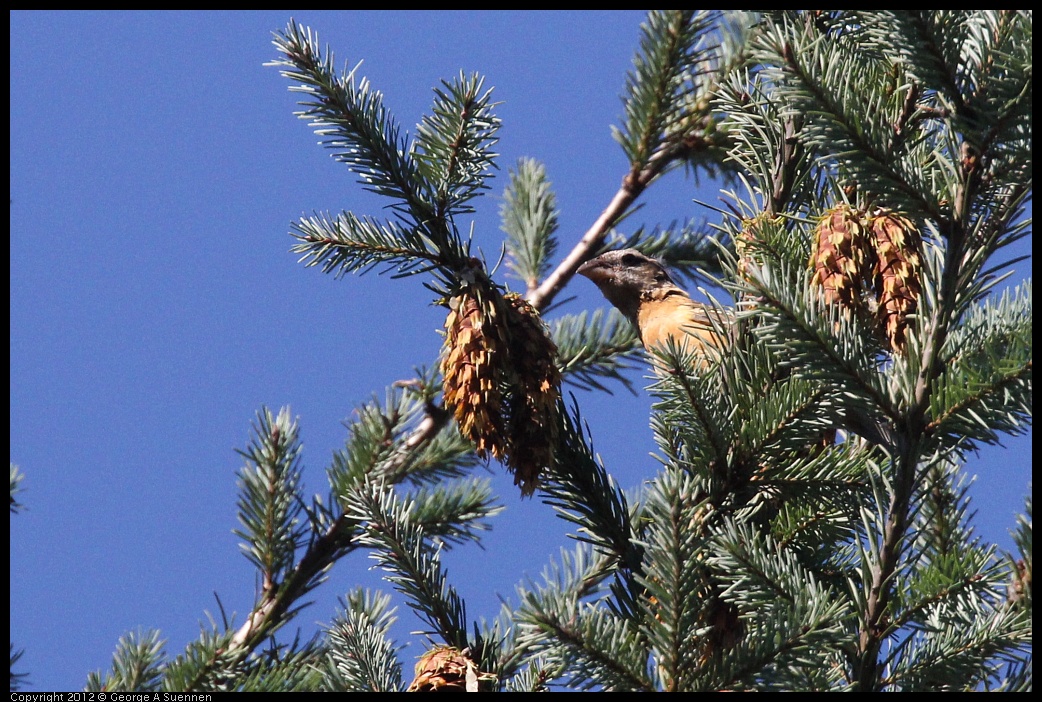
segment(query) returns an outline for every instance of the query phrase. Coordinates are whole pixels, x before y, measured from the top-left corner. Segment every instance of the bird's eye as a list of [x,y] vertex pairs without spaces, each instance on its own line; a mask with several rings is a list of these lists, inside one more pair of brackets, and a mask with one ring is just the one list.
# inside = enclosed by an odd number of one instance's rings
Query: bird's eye
[[640,258],[636,255],[632,253],[627,253],[623,255],[621,260],[624,265],[631,266],[636,265],[640,262]]

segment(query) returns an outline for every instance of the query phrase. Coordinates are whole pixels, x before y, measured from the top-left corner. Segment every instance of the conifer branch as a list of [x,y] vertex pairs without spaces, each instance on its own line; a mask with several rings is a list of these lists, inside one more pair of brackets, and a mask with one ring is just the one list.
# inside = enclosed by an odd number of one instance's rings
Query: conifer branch
[[10,510],[13,515],[25,507],[16,499],[15,495],[25,490],[22,484],[25,476],[18,466],[12,462],[10,465]]
[[645,643],[628,619],[616,616],[603,608],[580,608],[573,591],[559,591],[553,583],[542,590],[525,593],[517,619],[523,631],[518,639],[528,654],[544,656],[554,667],[567,671],[571,684],[583,691],[599,688],[608,691],[652,691],[656,688],[646,673],[648,651]]
[[530,292],[537,287],[539,280],[546,274],[550,260],[557,247],[556,231],[558,224],[558,213],[555,194],[552,190],[543,165],[532,159],[521,159],[510,175],[510,182],[504,192],[500,213],[503,231],[507,234],[506,246],[509,266]]
[[365,188],[391,199],[398,221],[381,223],[345,212],[332,221],[328,215],[304,220],[294,226],[302,243],[293,248],[310,265],[322,264],[325,271],[340,275],[383,263],[397,264],[399,275],[433,270],[447,289],[470,268],[469,243],[463,241],[453,222],[454,215],[472,211],[464,204],[482,190],[496,155],[491,151],[500,122],[492,112],[491,91],[484,90],[481,76],[461,76],[436,90],[433,114],[423,120],[414,144],[410,146],[384,104],[382,96],[364,78],[357,82],[353,71],[341,77],[336,73],[332,52],[323,53],[313,32],[292,22],[273,42],[285,58],[268,64],[282,68],[283,75],[299,83],[290,89],[313,98],[300,103],[306,109],[297,115],[308,120],[337,158],[358,174]]
[[639,572],[642,549],[633,539],[634,533],[626,498],[602,465],[597,461],[582,428],[578,407],[574,406],[571,413],[563,410],[559,413],[562,420],[555,463],[544,488],[545,502],[557,509],[562,518],[579,526],[579,533],[574,537],[592,544],[604,553],[611,554],[622,568],[630,572]]
[[308,119],[338,160],[346,163],[356,171],[367,188],[398,201],[395,208],[422,222],[435,216],[431,185],[423,178],[397,125],[383,104],[382,95],[373,89],[365,78],[356,83],[354,71],[338,77],[332,52],[323,53],[316,34],[292,21],[284,31],[276,34],[273,43],[285,58],[267,64],[281,68],[284,76],[299,83],[290,90],[312,97],[311,101],[300,103],[307,109],[297,113],[300,118]]
[[942,213],[936,200],[923,196],[931,190],[913,178],[927,158],[923,136],[905,138],[902,142],[919,146],[913,150],[895,150],[892,129],[881,131],[873,121],[863,120],[863,114],[882,111],[883,105],[865,103],[858,99],[863,85],[876,83],[887,78],[882,67],[872,65],[868,59],[857,61],[839,45],[801,37],[802,43],[793,43],[796,38],[779,34],[765,35],[764,42],[772,54],[771,61],[782,67],[787,80],[779,75],[779,87],[806,121],[803,138],[830,160],[835,160],[859,186],[879,195],[888,205],[908,212],[923,213],[940,220]]
[[[468,448],[461,444],[439,448],[440,436],[449,419],[447,414],[422,401],[410,400],[404,392],[389,393],[389,410],[383,411],[373,405],[364,406],[353,429],[354,439],[346,455],[335,461],[330,476],[334,489],[333,504],[337,504],[341,495],[353,494],[369,474],[393,482],[416,477],[423,471],[433,475],[456,473],[452,466],[461,454],[469,453]],[[343,556],[359,547],[360,526],[357,520],[343,512],[323,520],[313,520],[311,539],[305,552],[286,575],[284,581],[266,589],[245,622],[220,650],[223,660],[242,660],[296,612],[294,605],[304,595],[323,581],[325,573]],[[480,498],[463,512],[474,515],[494,513],[485,499]],[[471,531],[447,527],[446,535],[456,539],[470,537]],[[417,409],[427,408],[417,423]],[[388,426],[398,426],[390,434],[386,433]],[[433,461],[424,462],[428,450]],[[410,431],[404,431],[412,422],[416,423]]]
[[112,670],[103,680],[98,672],[89,674],[85,689],[89,692],[117,691],[154,692],[161,689],[164,659],[162,651],[165,642],[160,639],[158,631],[152,630],[144,632],[130,632],[120,638],[113,659]]
[[295,551],[302,543],[306,530],[300,520],[301,469],[299,465],[300,444],[297,423],[290,420],[288,408],[283,408],[276,418],[266,407],[259,412],[254,428],[255,438],[248,449],[239,453],[250,462],[240,473],[241,496],[239,502],[239,519],[245,529],[232,532],[245,540],[241,547],[247,557],[259,570],[262,580],[261,591],[274,589],[291,567]]
[[335,617],[328,631],[328,642],[324,665],[334,683],[331,687],[337,691],[399,692],[402,688],[401,666],[396,656],[400,648],[393,645],[389,639],[390,629],[395,619],[389,596],[360,589],[351,591],[343,602],[344,610]]
[[448,584],[437,555],[424,545],[426,536],[421,528],[412,521],[410,504],[398,500],[392,492],[374,484],[369,484],[356,491],[347,499],[346,513],[363,527],[358,543],[374,548],[374,557],[382,568],[388,572],[388,580],[409,599],[411,604],[431,628],[427,633],[436,635],[447,644],[461,650],[469,647],[465,608],[454,588]]
[[721,56],[712,34],[716,14],[712,12],[672,11],[651,13],[644,26],[640,52],[634,60],[635,66],[627,81],[626,122],[622,129],[616,130],[616,137],[630,161],[630,170],[609,203],[560,264],[534,289],[529,289],[525,297],[537,309],[544,310],[571,278],[580,264],[592,256],[618,221],[626,214],[648,186],[657,178],[691,154],[716,149],[723,143],[723,135],[713,132],[715,120],[709,108],[711,98],[723,74],[739,62],[733,55]]
[[566,315],[554,319],[551,324],[551,334],[558,349],[558,364],[565,381],[582,388],[590,388],[610,392],[598,379],[604,378],[620,382],[633,393],[632,383],[623,372],[636,367],[634,360],[643,354],[634,327],[614,308],[606,313],[600,309],[589,315],[585,311],[577,315]]

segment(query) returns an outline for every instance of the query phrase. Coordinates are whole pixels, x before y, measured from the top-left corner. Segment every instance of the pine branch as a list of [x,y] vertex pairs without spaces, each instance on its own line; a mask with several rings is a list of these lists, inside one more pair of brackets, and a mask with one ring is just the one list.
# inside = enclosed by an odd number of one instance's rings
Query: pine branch
[[641,598],[642,629],[655,653],[656,669],[663,691],[691,691],[706,649],[698,644],[707,627],[706,611],[710,605],[710,584],[706,576],[705,561],[706,557],[704,520],[713,508],[707,502],[698,500],[699,494],[705,495],[690,476],[668,469],[647,491],[642,516],[649,524],[642,537],[646,545],[644,575],[638,579],[646,591]]
[[321,265],[324,273],[333,273],[338,277],[355,272],[361,272],[378,265],[396,266],[398,277],[436,270],[441,261],[436,245],[422,229],[407,229],[395,221],[380,222],[368,217],[360,218],[349,212],[345,212],[332,219],[327,215],[313,215],[291,225],[300,244],[294,246],[290,251],[301,254],[300,261],[309,267]]
[[343,495],[369,478],[376,477],[395,483],[405,480],[415,484],[435,478],[460,478],[466,469],[476,464],[469,445],[456,431],[444,432],[450,418],[446,411],[432,402],[430,397],[437,387],[433,378],[422,377],[414,381],[398,381],[387,391],[383,402],[373,399],[355,408],[356,420],[350,424],[348,439],[344,448],[334,453],[330,474],[330,484],[334,495]]
[[10,509],[12,514],[16,514],[25,507],[16,499],[16,494],[24,491],[23,483],[25,476],[21,471],[19,467],[12,462],[10,465]]
[[[820,543],[841,544],[851,538],[857,507],[864,500],[866,488],[865,473],[878,456],[876,452],[852,440],[807,454],[806,444],[802,454],[781,453],[781,460],[777,460],[778,454],[772,451],[760,454],[765,462],[757,472],[755,479],[760,489],[781,503],[779,514],[771,521],[771,532],[785,547],[791,542]],[[825,560],[823,567],[828,568],[841,557],[842,549],[838,544],[834,553],[821,554]]]
[[496,136],[501,121],[492,113],[491,89],[483,90],[484,79],[476,73],[466,77],[462,72],[451,82],[442,81],[442,89],[435,89],[436,98],[430,115],[424,117],[417,131],[414,154],[425,181],[430,183],[434,192],[437,213],[440,218],[473,212],[472,208],[463,204],[488,187],[484,182],[491,169],[496,168],[495,155],[490,148],[499,140]]
[[312,692],[318,689],[322,676],[318,669],[322,656],[322,649],[317,645],[317,637],[302,644],[297,638],[288,645],[279,645],[271,638],[269,647],[247,661],[242,671],[236,678],[235,691],[251,693],[286,692]]
[[163,671],[163,690],[181,692],[204,691],[218,691],[235,689],[237,679],[244,669],[245,654],[235,648],[229,648],[234,632],[220,630],[211,618],[209,628],[202,628],[199,639],[187,645],[185,651],[168,664]]
[[982,546],[969,525],[971,515],[967,481],[960,474],[958,465],[947,460],[938,460],[925,467],[920,478],[916,501],[918,505],[909,537],[909,543],[904,558],[909,562],[924,566],[906,579],[898,590],[903,601],[899,616],[912,620],[919,616],[918,610],[930,605],[939,597],[947,596],[949,589],[979,583],[987,589],[994,585],[982,582],[993,577],[995,563],[991,549]]
[[244,451],[239,452],[249,463],[240,472],[239,519],[244,528],[233,532],[245,541],[240,547],[246,556],[258,569],[262,583],[261,588],[263,593],[277,587],[292,567],[296,550],[303,543],[307,530],[300,519],[301,507],[302,472],[299,458],[302,446],[299,440],[297,423],[291,420],[288,408],[283,408],[276,417],[265,407],[258,413],[251,445]]
[[403,689],[400,663],[396,655],[401,649],[389,640],[390,627],[396,620],[389,596],[360,589],[352,590],[342,604],[345,610],[337,614],[328,630],[324,668],[330,691],[349,692],[399,692]]
[[634,60],[634,70],[627,79],[626,123],[614,133],[630,161],[630,169],[619,189],[599,216],[555,270],[536,289],[526,292],[526,298],[536,309],[544,309],[571,278],[580,264],[592,256],[615,225],[626,213],[650,184],[669,169],[693,154],[717,149],[724,137],[715,130],[714,118],[709,108],[711,96],[722,76],[741,61],[735,57],[742,47],[728,38],[739,33],[737,25],[721,30],[724,38],[713,36],[715,12],[672,11],[651,13],[642,29],[641,49]]
[[[450,423],[451,416],[442,406],[435,403],[429,393],[437,386],[430,384],[427,379],[420,381],[422,405],[418,403],[401,414],[410,416],[412,422],[419,419],[412,428],[408,428],[408,434],[396,438],[393,451],[382,457],[377,472],[393,483],[403,481],[412,484],[463,477],[469,469],[478,464],[479,460],[473,451],[473,445],[460,434],[455,424]],[[402,387],[405,381],[399,381],[396,386]],[[418,406],[422,408],[422,414],[417,414]]]
[[504,192],[500,212],[502,222],[501,229],[507,234],[506,249],[509,257],[508,264],[515,274],[531,291],[538,286],[538,282],[546,273],[557,247],[556,231],[558,224],[558,211],[556,207],[556,198],[546,174],[544,165],[532,159],[520,159],[515,170],[510,173],[510,182]]
[[931,390],[930,421],[926,428],[939,450],[950,447],[963,451],[973,449],[977,442],[992,444],[999,442],[999,433],[1014,434],[1025,432],[1031,416],[1032,335],[1030,293],[1032,287],[1027,283],[1019,288],[1014,296],[1005,293],[997,303],[983,305],[973,312],[952,336],[949,343],[961,353],[951,360]]
[[24,649],[15,650],[13,642],[10,646],[10,691],[13,693],[17,691],[28,682],[28,673],[16,673],[14,668],[24,654]]
[[[445,412],[428,413],[423,391],[409,402],[401,390],[389,393],[389,407],[404,403],[396,419],[378,410],[363,410],[355,434],[358,438],[348,447],[359,454],[357,463],[351,453],[338,455],[329,471],[334,498],[331,504],[339,504],[341,496],[350,494],[371,475],[388,481],[401,480],[408,476],[410,467],[423,464],[428,475],[435,476],[446,470],[452,472],[451,459],[442,448],[426,453],[429,447],[437,445],[437,437],[449,420]],[[204,651],[219,648],[221,653],[203,661],[200,665],[213,665],[218,670],[243,659],[300,609],[293,606],[300,598],[323,581],[326,573],[341,557],[359,547],[360,524],[346,513],[321,510],[316,506],[311,513],[312,533],[306,550],[279,586],[265,592],[243,624],[222,643],[204,647]],[[389,423],[393,428],[403,415],[407,420],[387,434]],[[187,677],[184,684],[190,685],[194,682]],[[434,460],[435,455],[441,455],[442,460]]]
[[508,680],[504,688],[504,692],[550,692],[548,681],[553,677],[552,672],[542,658],[537,658],[524,669],[520,671]]
[[615,136],[634,168],[630,177],[637,177],[636,164],[646,164],[668,143],[684,136],[689,124],[705,117],[691,97],[711,79],[707,75],[713,70],[707,67],[718,58],[710,33],[717,16],[713,12],[675,11],[671,12],[651,12],[642,27],[641,50],[635,58],[633,71],[628,75],[624,103],[626,119],[622,127],[615,131]]
[[435,216],[432,187],[423,177],[399,128],[383,104],[382,93],[373,90],[366,78],[356,82],[353,70],[343,76],[338,76],[332,51],[323,54],[316,33],[291,21],[285,30],[276,34],[273,43],[284,58],[266,64],[281,68],[281,75],[299,83],[290,89],[311,98],[300,103],[306,109],[296,114],[302,119],[307,119],[323,139],[323,145],[332,150],[336,159],[347,164],[358,174],[367,189],[397,201],[394,208],[420,222]]
[[[957,548],[946,553],[934,551],[912,556],[927,564],[911,582],[915,599],[899,604],[895,612],[902,614],[892,622],[892,628],[903,627],[905,634],[885,661],[889,674],[881,683],[901,690],[974,690],[990,683],[996,658],[1012,661],[1029,659],[1031,637],[1028,611],[1009,606],[997,588],[1009,574],[1008,567],[994,559],[990,551],[971,545],[969,549]],[[964,512],[956,506],[958,516],[963,518]]]
[[877,444],[889,445],[892,441],[883,419],[895,422],[902,413],[888,389],[882,386],[876,359],[879,355],[879,344],[836,305],[826,304],[816,288],[808,284],[809,272],[797,273],[782,266],[778,273],[769,268],[749,267],[749,291],[756,300],[754,334],[778,353],[782,368],[791,370],[794,377],[823,382],[830,387],[840,413],[840,424]]
[[410,502],[398,500],[392,491],[371,483],[360,487],[345,497],[345,509],[350,518],[362,525],[359,544],[373,548],[373,556],[381,568],[388,572],[387,580],[406,596],[412,606],[430,628],[426,633],[436,636],[447,644],[461,650],[468,647],[467,625],[464,605],[453,587],[448,584],[438,554],[428,547],[423,529],[412,520]]
[[943,91],[944,100],[954,113],[965,111],[965,99],[972,90],[965,58],[978,52],[972,46],[973,32],[965,14],[951,9],[934,12],[912,11],[892,11],[879,18],[869,17],[868,32],[875,37],[878,44],[888,46],[907,64],[910,77],[925,85],[936,86]]
[[85,690],[89,692],[155,692],[159,690],[163,681],[164,656],[162,650],[165,642],[159,638],[160,634],[155,630],[132,632],[121,637],[114,655],[111,672],[102,679],[99,673],[90,673]]
[[884,13],[868,23],[867,29],[878,44],[896,51],[900,61],[920,84],[940,87],[946,117],[951,119],[956,132],[963,134],[985,161],[984,168],[995,173],[1012,169],[1019,174],[1002,180],[1030,180],[1030,132],[1023,127],[1031,120],[1030,106],[1032,91],[1030,42],[1024,40],[1031,33],[1031,12],[1004,10],[979,10],[971,12],[949,10],[929,12],[905,11]]
[[889,632],[889,612],[895,593],[891,583],[899,567],[912,507],[915,471],[918,457],[913,443],[904,440],[886,470],[874,476],[874,513],[870,522],[868,509],[863,510],[871,553],[863,556],[863,574],[864,602],[859,602],[860,624],[853,680],[857,690],[879,690],[882,673],[880,654]]
[[1032,604],[1032,568],[1033,564],[1032,537],[1033,532],[1032,521],[1032,499],[1030,495],[1026,499],[1025,513],[1017,516],[1017,530],[1012,534],[1018,550],[1017,558],[1012,565],[1013,576],[1007,587],[1007,599],[1013,604],[1031,610]]
[[712,371],[718,365],[711,365],[707,372],[698,372],[699,364],[691,348],[678,346],[671,337],[667,346],[654,352],[667,371],[648,389],[657,400],[653,407],[652,427],[661,450],[665,451],[668,458],[683,464],[695,463],[707,469],[712,465],[716,470],[707,470],[717,481],[709,490],[716,494],[726,492],[729,486],[723,472],[730,463],[731,440],[736,434],[733,400],[729,393],[720,393],[720,376]]
[[585,311],[575,315],[567,315],[554,319],[551,323],[551,335],[558,349],[558,365],[565,380],[581,388],[611,392],[599,379],[608,379],[622,383],[630,392],[634,392],[632,382],[624,373],[638,367],[634,361],[643,355],[634,327],[614,308],[605,313],[601,308],[589,316]]
[[752,526],[726,520],[715,532],[714,554],[706,560],[716,577],[724,582],[726,588],[720,596],[743,613],[744,634],[731,655],[718,662],[706,673],[749,686],[762,684],[765,690],[792,689],[793,678],[820,676],[819,670],[829,668],[833,651],[846,640],[846,624],[853,616],[849,601],[822,583],[816,575],[802,566],[794,551],[780,549],[771,536],[757,533]]
[[[604,583],[617,572],[617,558],[584,542],[579,542],[572,551],[561,549],[559,564],[551,558],[543,572],[545,587],[555,591],[568,592],[578,601],[595,597],[605,589]],[[530,645],[538,642],[538,638],[527,634],[525,628],[516,625],[519,611],[504,602],[498,622],[498,628],[507,631],[508,636],[504,638],[495,667],[506,680],[517,674],[521,665],[532,659]],[[530,593],[531,587],[518,586],[517,591],[522,602],[529,596],[541,598],[539,592]],[[544,680],[556,677],[555,671],[560,669],[544,661],[540,664],[546,672]]]
[[495,504],[488,479],[472,479],[450,485],[440,484],[433,487],[425,487],[408,495],[413,504],[411,518],[427,537],[436,541],[443,550],[448,550],[454,544],[479,541],[478,531],[490,529],[485,520],[499,514],[504,508]]
[[733,142],[727,156],[740,165],[746,173],[754,177],[764,200],[762,211],[770,217],[776,217],[786,211],[795,211],[808,202],[813,202],[817,194],[817,184],[812,176],[813,152],[806,148],[805,137],[800,128],[805,120],[800,116],[783,112],[784,105],[777,100],[763,73],[734,72],[717,93],[717,105],[728,113],[729,134]]
[[290,89],[312,98],[299,103],[305,108],[297,116],[307,119],[337,159],[357,173],[366,189],[391,199],[398,220],[381,223],[345,212],[332,221],[328,215],[305,218],[294,226],[301,243],[292,249],[311,265],[321,264],[326,272],[336,271],[338,275],[365,269],[381,262],[396,265],[400,276],[433,270],[447,288],[468,265],[469,244],[463,241],[452,222],[453,215],[471,211],[464,204],[482,189],[495,155],[491,150],[499,123],[491,111],[490,91],[483,91],[481,77],[461,77],[435,91],[434,114],[424,119],[412,149],[383,103],[382,94],[372,88],[366,79],[355,81],[354,70],[342,76],[336,73],[332,52],[323,53],[313,32],[293,22],[273,42],[284,57],[267,65],[282,67],[282,75],[299,83]]
[[762,377],[754,377],[752,382],[745,382],[735,374],[729,374],[731,383],[745,387],[748,393],[736,392],[735,397],[741,416],[738,442],[749,455],[765,454],[797,456],[806,451],[807,447],[819,440],[822,433],[834,428],[835,411],[824,387],[820,384],[796,378],[789,378],[782,382],[762,383],[758,388],[754,383]]
[[603,608],[585,607],[580,602],[591,563],[583,559],[572,561],[566,559],[559,567],[544,573],[545,585],[537,590],[520,591],[521,602],[514,619],[520,628],[517,645],[528,656],[543,656],[552,671],[569,676],[569,683],[581,690],[600,689],[616,691],[634,690],[653,691],[655,686],[646,673],[648,650],[629,619],[612,614]]
[[324,531],[313,535],[306,551],[280,586],[264,593],[248,616],[246,622],[234,632],[229,632],[227,643],[222,643],[219,652],[222,656],[213,658],[213,665],[223,665],[224,657],[232,662],[241,661],[275,631],[307,604],[294,607],[299,599],[324,581],[324,575],[338,559],[355,548],[358,525],[344,515],[329,522]]
[[562,518],[580,527],[574,538],[590,543],[600,550],[615,557],[620,567],[631,573],[640,570],[641,548],[633,540],[634,533],[626,498],[610,476],[596,459],[582,428],[577,406],[573,406],[571,414],[563,409],[559,414],[562,420],[554,466],[543,488],[544,502],[554,507]]
[[832,41],[825,41],[813,33],[777,29],[771,33],[763,32],[757,56],[762,62],[780,67],[779,71],[767,70],[767,79],[778,85],[778,94],[804,122],[802,138],[824,159],[834,162],[844,175],[891,207],[903,212],[941,218],[940,205],[926,171],[947,182],[951,191],[954,187],[950,169],[945,169],[941,154],[934,149],[938,137],[921,122],[915,135],[906,130],[897,139],[892,128],[902,107],[897,95],[884,87],[891,84],[891,64],[875,54],[861,54],[855,36],[840,35]]

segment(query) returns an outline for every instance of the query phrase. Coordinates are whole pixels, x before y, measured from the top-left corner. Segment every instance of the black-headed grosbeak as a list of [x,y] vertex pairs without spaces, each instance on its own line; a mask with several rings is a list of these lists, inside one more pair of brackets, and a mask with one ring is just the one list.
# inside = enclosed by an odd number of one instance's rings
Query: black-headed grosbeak
[[674,282],[662,264],[634,249],[621,249],[607,252],[586,262],[578,268],[577,272],[593,281],[609,301],[633,323],[646,350],[663,349],[670,337],[688,352],[698,354],[701,359],[704,368],[713,350],[718,352],[724,349],[727,341],[720,334],[730,326],[730,320],[722,319],[720,313],[709,306],[696,302]]

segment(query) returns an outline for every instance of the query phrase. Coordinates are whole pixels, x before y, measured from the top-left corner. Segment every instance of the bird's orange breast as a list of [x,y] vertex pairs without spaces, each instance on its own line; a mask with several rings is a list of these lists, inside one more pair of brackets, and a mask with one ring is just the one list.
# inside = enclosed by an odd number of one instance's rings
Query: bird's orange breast
[[710,313],[704,305],[695,302],[683,293],[667,295],[659,299],[651,299],[643,301],[638,309],[637,320],[642,342],[647,350],[655,348],[665,348],[670,337],[677,343],[688,347],[688,352],[697,352],[706,357],[708,353],[706,346],[716,349],[722,348],[722,341],[714,329],[709,317]]

